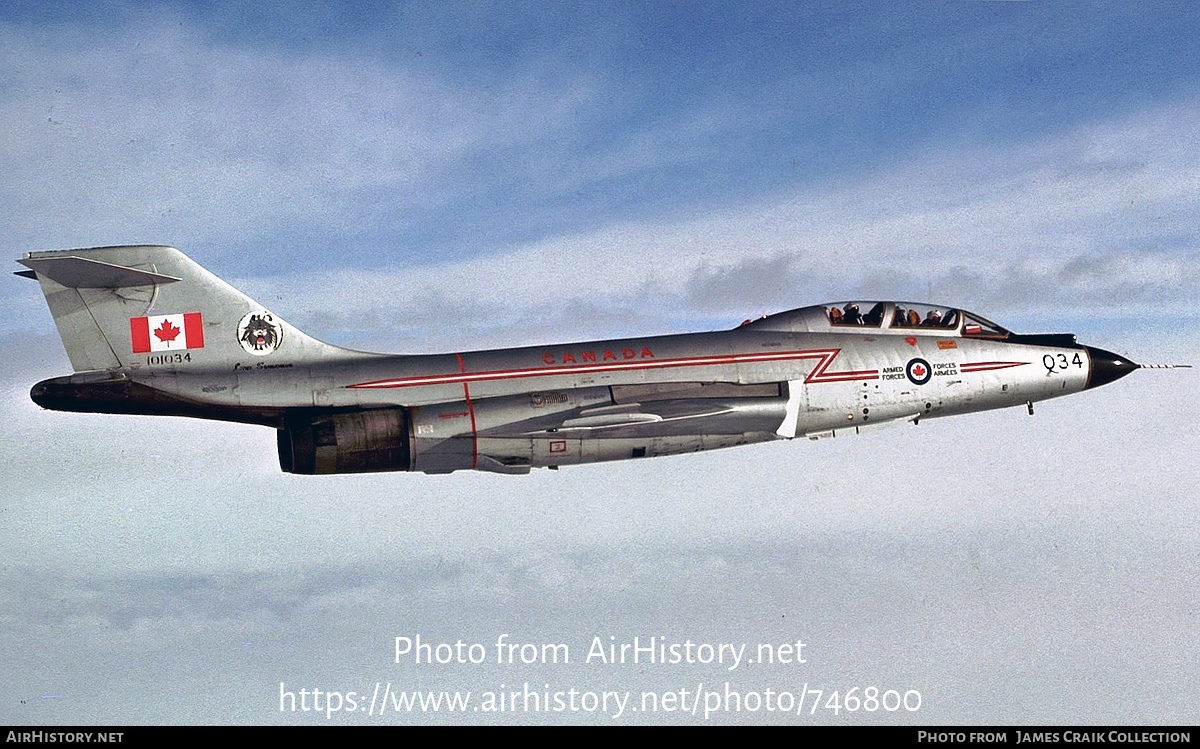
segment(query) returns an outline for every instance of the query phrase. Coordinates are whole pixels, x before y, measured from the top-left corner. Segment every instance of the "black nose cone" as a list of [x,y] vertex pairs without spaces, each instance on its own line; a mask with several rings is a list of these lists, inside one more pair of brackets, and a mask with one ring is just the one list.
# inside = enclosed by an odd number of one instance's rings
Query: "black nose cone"
[[1139,367],[1139,365],[1118,355],[1101,349],[1085,346],[1090,358],[1090,367],[1088,380],[1085,390],[1107,384],[1125,376]]

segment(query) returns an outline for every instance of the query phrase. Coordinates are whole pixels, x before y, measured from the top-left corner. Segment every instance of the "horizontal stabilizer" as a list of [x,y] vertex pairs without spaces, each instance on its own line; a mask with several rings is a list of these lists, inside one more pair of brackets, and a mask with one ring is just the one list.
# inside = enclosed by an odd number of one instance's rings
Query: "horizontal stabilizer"
[[[19,262],[39,275],[44,276],[67,288],[106,288],[110,289],[145,286],[178,282],[180,278],[124,266],[73,256],[37,258],[27,256]],[[27,277],[34,277],[25,272],[18,273]]]

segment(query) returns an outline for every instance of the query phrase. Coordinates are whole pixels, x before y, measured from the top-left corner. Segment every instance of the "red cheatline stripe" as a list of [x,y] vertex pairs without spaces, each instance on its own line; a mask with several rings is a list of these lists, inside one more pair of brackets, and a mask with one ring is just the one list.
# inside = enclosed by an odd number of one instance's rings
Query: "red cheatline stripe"
[[498,370],[468,373],[464,369],[458,373],[387,379],[347,386],[351,388],[386,388],[482,381],[614,371],[669,368],[691,366],[722,365],[741,363],[794,360],[817,358],[823,359],[808,377],[807,382],[828,382],[878,378],[878,370],[847,371],[825,374],[824,371],[838,354],[840,349],[754,353],[653,360],[644,360],[575,366],[550,366],[533,369]]
[[973,372],[995,370],[1026,365],[1029,362],[1014,362],[995,361],[991,362],[986,362],[964,363],[958,368],[963,372]]
[[820,352],[822,359],[804,381],[808,383],[850,381],[865,379],[875,379],[879,376],[877,370],[846,371],[827,374],[825,371],[839,352],[837,349]]

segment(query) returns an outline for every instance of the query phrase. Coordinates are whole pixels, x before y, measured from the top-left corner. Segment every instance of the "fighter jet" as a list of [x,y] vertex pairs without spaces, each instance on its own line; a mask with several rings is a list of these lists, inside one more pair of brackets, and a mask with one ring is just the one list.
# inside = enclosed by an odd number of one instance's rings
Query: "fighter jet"
[[1114,353],[1077,343],[1072,334],[1019,335],[964,309],[935,304],[858,300],[804,307],[745,322],[733,330],[427,355],[387,355],[349,350],[312,339],[169,246],[119,246],[27,253],[19,274],[39,281],[75,373],[36,383],[30,397],[42,407],[61,411],[185,416],[262,425],[276,429],[280,469],[299,475],[413,470],[437,475],[463,469],[518,474],[545,467],[678,454],[782,439],[832,437],[886,425],[1015,406],[1092,389],[1125,376],[1140,366]]

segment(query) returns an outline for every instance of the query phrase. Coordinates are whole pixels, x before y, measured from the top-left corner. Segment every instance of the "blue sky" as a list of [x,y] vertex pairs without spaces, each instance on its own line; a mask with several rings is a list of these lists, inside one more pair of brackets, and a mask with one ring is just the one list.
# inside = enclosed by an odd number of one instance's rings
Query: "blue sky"
[[[515,342],[500,329],[539,339],[726,326],[767,311],[851,296],[946,297],[1019,327],[1046,302],[1083,320],[1119,301],[1126,314],[1163,299],[1175,305],[1197,293],[1194,211],[1197,56],[1188,53],[1198,21],[1186,5],[1138,7],[986,2],[907,5],[595,5],[563,10],[535,4],[331,5],[97,5],[80,17],[75,6],[16,5],[6,8],[3,107],[11,177],[0,190],[12,250],[145,241],[178,245],[223,276],[298,290],[328,288],[331,274],[377,286],[369,316],[389,322],[391,334],[354,325],[364,312],[298,309],[280,292],[283,315],[339,343],[392,350],[439,347],[452,330],[431,328],[425,311],[457,306],[457,318],[493,321],[467,348]],[[488,299],[494,268],[474,265],[482,257],[534,279],[558,263],[572,276],[559,287]],[[564,310],[587,307],[598,294],[611,323],[582,328]],[[455,299],[449,276],[469,291]],[[22,314],[21,325],[47,323]]]
[[[0,10],[0,210],[11,260],[30,250],[140,242],[173,244],[316,338],[379,351],[440,351],[730,327],[749,317],[828,300],[894,297],[959,305],[1021,332],[1077,331],[1082,341],[1145,361],[1196,361],[1200,272],[1200,13],[1190,4],[959,2],[727,4],[6,3]],[[281,679],[347,689],[378,680],[480,690],[509,678],[654,689],[722,676],[696,668],[656,673],[395,668],[387,659],[389,637],[419,630],[447,639],[491,639],[499,630],[584,644],[595,634],[813,640],[812,684],[883,683],[926,690],[925,722],[1191,722],[1197,686],[1178,664],[1195,663],[1197,504],[1195,370],[1138,373],[1104,389],[1037,407],[922,424],[919,443],[943,446],[936,455],[903,450],[908,435],[790,444],[512,477],[389,475],[312,480],[280,475],[269,429],[173,420],[45,413],[27,400],[30,385],[70,369],[36,285],[14,277],[0,288],[4,521],[0,528],[1,611],[0,723],[306,722],[271,706]],[[787,682],[795,673],[738,676],[744,689]]]
[[[236,253],[256,272],[304,265],[331,251],[352,267],[387,267],[442,258],[464,259],[541,239],[627,221],[656,220],[763,201],[953,148],[1010,147],[1178,101],[1192,94],[1198,66],[1188,49],[1200,28],[1185,6],[1113,7],[1057,4],[941,3],[904,6],[641,4],[551,10],[542,4],[355,6],[351,13],[333,4],[99,5],[81,20],[75,6],[21,6],[7,13],[9,105],[17,108],[26,154],[77,148],[106,173],[136,170],[136,181],[96,211],[136,213],[131,231],[168,234],[181,244],[207,216],[212,253],[241,240],[271,251],[271,260]],[[40,180],[83,202],[91,189],[53,157]],[[11,238],[15,244],[77,240],[36,221]],[[187,204],[202,192],[208,214],[189,215]]]

